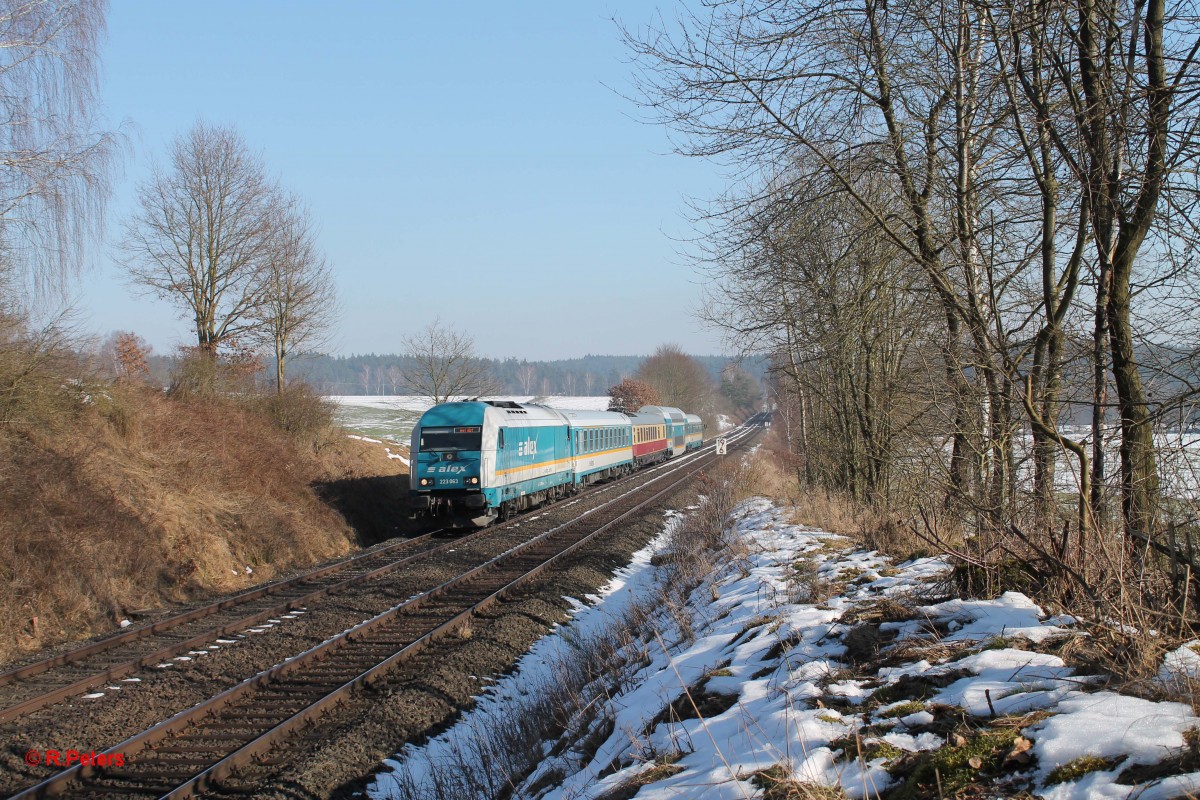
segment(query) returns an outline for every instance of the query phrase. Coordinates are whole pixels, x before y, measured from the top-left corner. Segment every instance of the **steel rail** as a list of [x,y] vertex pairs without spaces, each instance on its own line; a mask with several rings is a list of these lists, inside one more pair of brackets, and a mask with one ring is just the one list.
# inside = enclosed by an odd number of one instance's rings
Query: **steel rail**
[[[511,520],[464,534],[444,543],[422,548],[439,530],[333,563],[286,579],[282,579],[130,631],[124,632],[0,674],[0,686],[11,685],[61,666],[73,666],[86,659],[151,637],[164,635],[177,628],[267,596],[284,592],[352,568],[373,559],[385,559],[382,566],[329,585],[325,585],[205,631],[197,635],[104,667],[0,709],[0,723],[8,722],[68,698],[91,690],[229,635],[261,623],[276,616],[307,607],[313,601],[384,576],[418,560],[519,525],[528,518],[518,517]],[[628,479],[635,480],[681,463],[676,460],[640,471]],[[410,550],[416,551],[392,561],[386,559]],[[611,483],[597,491],[607,491],[617,484]],[[589,491],[582,497],[589,497],[597,492]]]
[[[69,665],[120,646],[133,643],[152,636],[162,635],[175,628],[295,587],[303,583],[319,580],[329,575],[352,568],[361,562],[388,556],[399,550],[413,549],[443,531],[438,530],[347,558],[294,576],[266,583],[241,593],[142,626],[138,626],[68,650],[53,656],[0,672],[0,687],[36,676],[55,667]],[[308,597],[317,598],[331,590],[327,589],[323,592],[318,590],[269,609],[266,615],[249,616],[230,624],[227,628],[255,624],[274,615],[296,608],[295,604]],[[513,522],[506,522],[459,536],[454,541],[459,544],[509,526]],[[630,478],[647,475],[678,463],[670,461],[640,471]],[[104,680],[119,678],[124,674],[106,673],[90,686],[79,685],[80,690],[86,690]],[[182,645],[173,652],[166,649],[159,651],[163,658],[176,655],[187,648]],[[382,573],[369,571],[355,580],[367,580]],[[4,708],[0,713],[0,723],[13,717]],[[446,546],[439,546],[413,555],[421,555],[440,551]],[[183,644],[190,645],[202,643],[196,638]],[[221,629],[215,635],[226,635],[230,630]]]
[[[106,750],[105,754],[131,755],[152,746],[227,707],[256,689],[269,686],[351,643],[361,641],[373,631],[404,613],[421,607],[503,564],[527,553],[570,528],[576,527],[653,484],[678,472],[684,472],[645,499],[545,559],[403,647],[369,669],[317,699],[166,794],[165,796],[188,796],[192,791],[224,778],[238,766],[275,746],[299,726],[312,720],[356,690],[375,681],[433,641],[460,627],[467,619],[544,572],[551,565],[672,490],[709,464],[711,453],[685,464],[675,461],[662,473],[572,520],[513,547],[449,581],[416,596],[214,696]],[[107,776],[113,772],[89,765],[75,765],[19,793],[16,798],[56,796],[78,779]],[[753,428],[731,433],[736,442],[758,431]],[[701,455],[707,447],[690,455]]]
[[251,741],[165,795],[162,799],[192,797],[199,791],[212,787],[244,765],[252,762],[276,747],[302,727],[309,725],[344,698],[385,678],[387,674],[434,642],[460,629],[467,620],[482,612],[541,575],[560,560],[573,553],[619,523],[665,496],[705,466],[705,461],[628,510],[589,533],[521,575],[405,646],[391,656],[367,670]]
[[302,582],[319,579],[327,575],[353,566],[359,562],[426,540],[438,532],[434,532],[393,544],[388,547],[367,552],[291,577],[263,584],[245,592],[157,621],[149,625],[133,628],[69,650],[48,658],[0,672],[0,686],[31,677],[53,667],[65,665],[118,646],[163,633],[171,629],[284,590]]

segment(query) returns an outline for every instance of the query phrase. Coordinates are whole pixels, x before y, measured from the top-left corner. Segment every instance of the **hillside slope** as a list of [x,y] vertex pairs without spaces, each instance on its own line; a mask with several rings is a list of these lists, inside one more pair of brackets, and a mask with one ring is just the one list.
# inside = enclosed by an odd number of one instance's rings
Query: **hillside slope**
[[206,595],[238,589],[287,570],[346,553],[360,543],[395,531],[384,519],[395,508],[384,502],[353,519],[354,527],[334,507],[349,507],[364,484],[389,497],[404,483],[402,462],[388,459],[381,446],[348,438],[326,424],[299,436],[281,431],[270,415],[246,402],[210,398],[202,402],[170,398],[145,387],[116,385],[89,394],[82,391],[73,406],[47,424],[0,427],[0,537],[12,544],[0,553],[0,663],[34,649],[112,629],[129,616]]

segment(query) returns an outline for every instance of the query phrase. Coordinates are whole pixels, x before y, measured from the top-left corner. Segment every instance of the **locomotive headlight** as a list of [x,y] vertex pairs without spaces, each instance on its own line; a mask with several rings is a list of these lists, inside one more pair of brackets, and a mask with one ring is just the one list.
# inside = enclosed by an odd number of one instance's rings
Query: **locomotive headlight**
[[472,485],[476,485],[480,482],[478,477],[471,477],[469,478],[468,479],[468,483]]
[[432,484],[432,479],[425,478],[421,478],[419,482],[420,486],[426,486]]

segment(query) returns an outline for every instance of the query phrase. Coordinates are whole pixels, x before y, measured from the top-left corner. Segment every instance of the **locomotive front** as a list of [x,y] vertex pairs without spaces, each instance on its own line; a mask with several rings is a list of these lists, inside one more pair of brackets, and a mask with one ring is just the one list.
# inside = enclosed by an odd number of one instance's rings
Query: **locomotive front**
[[482,491],[484,453],[488,450],[487,439],[494,441],[490,449],[494,451],[495,432],[486,430],[486,405],[477,402],[442,403],[426,411],[414,429],[410,451],[413,456],[410,468],[410,509],[416,514],[449,515],[456,525],[473,524],[486,524],[487,503]]

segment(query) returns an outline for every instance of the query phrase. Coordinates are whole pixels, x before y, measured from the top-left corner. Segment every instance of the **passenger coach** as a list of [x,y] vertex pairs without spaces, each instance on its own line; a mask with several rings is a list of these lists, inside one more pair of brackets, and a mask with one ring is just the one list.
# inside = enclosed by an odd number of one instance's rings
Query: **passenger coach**
[[638,410],[639,417],[643,415],[651,416],[664,426],[668,456],[673,457],[681,455],[686,451],[686,430],[687,416],[679,408],[656,406],[645,406]]
[[571,429],[574,457],[573,465],[577,484],[589,484],[628,474],[634,470],[631,420],[626,415],[614,412],[586,411],[562,411]]
[[686,432],[685,445],[687,450],[694,450],[702,447],[703,441],[703,421],[699,416],[688,414],[686,417]]

